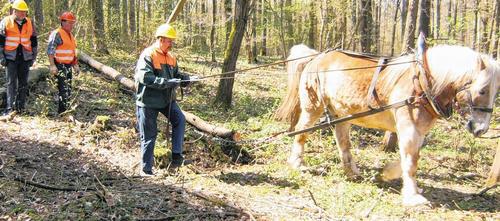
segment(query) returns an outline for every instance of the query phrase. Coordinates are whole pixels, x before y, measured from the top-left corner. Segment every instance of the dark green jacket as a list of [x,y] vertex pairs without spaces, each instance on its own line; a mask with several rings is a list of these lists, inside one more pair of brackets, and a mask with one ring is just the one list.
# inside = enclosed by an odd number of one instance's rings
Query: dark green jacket
[[[155,43],[154,45],[147,48],[143,51],[137,63],[135,71],[136,95],[136,105],[143,107],[154,108],[163,108],[170,104],[170,102],[176,100],[175,90],[179,84],[170,82],[169,79],[176,78],[183,80],[189,80],[189,76],[180,73],[178,69],[177,63],[173,66],[166,64],[162,64],[160,69],[155,69],[153,63],[151,54],[157,47]],[[187,86],[190,82],[184,82],[179,85],[183,87]]]

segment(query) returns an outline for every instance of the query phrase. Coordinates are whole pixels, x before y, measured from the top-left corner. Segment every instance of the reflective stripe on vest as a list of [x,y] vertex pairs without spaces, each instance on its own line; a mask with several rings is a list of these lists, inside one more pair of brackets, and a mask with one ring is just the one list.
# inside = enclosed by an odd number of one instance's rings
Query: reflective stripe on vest
[[30,39],[33,33],[33,29],[31,21],[29,18],[26,18],[26,22],[22,25],[22,28],[20,32],[17,22],[15,20],[15,15],[12,15],[7,18],[6,23],[5,32],[6,36],[5,49],[7,51],[12,51],[16,50],[20,43],[26,51],[32,51],[31,43]]
[[68,33],[61,28],[57,30],[61,38],[63,43],[57,46],[55,52],[55,58],[56,62],[66,64],[72,64],[75,58],[76,54],[76,41],[73,36],[69,33]]
[[173,67],[177,66],[176,65],[176,59],[170,52],[166,53],[166,54],[161,51],[161,49],[155,47],[152,49],[151,58],[152,59],[154,68],[160,70],[162,69],[161,65],[163,64],[167,64]]

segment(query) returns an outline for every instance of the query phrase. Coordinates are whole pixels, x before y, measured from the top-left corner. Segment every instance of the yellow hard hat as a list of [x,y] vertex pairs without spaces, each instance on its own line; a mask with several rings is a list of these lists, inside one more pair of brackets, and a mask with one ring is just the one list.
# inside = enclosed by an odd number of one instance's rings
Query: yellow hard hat
[[28,7],[27,3],[23,0],[15,0],[12,5],[12,8],[19,11],[27,11],[29,10]]
[[177,37],[177,35],[175,30],[170,24],[166,24],[166,23],[161,25],[157,28],[155,36],[156,38],[161,37],[165,37],[173,39],[176,39]]

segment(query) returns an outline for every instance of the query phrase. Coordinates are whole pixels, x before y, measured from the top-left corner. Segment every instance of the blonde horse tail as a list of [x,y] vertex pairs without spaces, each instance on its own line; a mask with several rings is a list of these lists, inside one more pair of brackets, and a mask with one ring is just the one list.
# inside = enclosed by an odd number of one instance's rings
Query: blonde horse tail
[[283,101],[274,114],[274,118],[277,120],[288,122],[290,123],[290,131],[294,130],[295,126],[297,123],[301,112],[300,107],[299,95],[298,94],[299,90],[299,86],[301,75],[307,63],[311,61],[315,56],[312,55],[319,53],[317,51],[310,48],[302,44],[293,46],[290,50],[290,54],[287,59],[292,61],[287,62],[288,83],[288,87],[287,94]]

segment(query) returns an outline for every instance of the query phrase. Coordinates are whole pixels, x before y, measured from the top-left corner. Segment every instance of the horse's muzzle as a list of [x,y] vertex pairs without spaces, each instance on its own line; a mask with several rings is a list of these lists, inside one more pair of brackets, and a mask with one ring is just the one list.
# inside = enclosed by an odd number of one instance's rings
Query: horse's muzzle
[[474,122],[470,120],[467,123],[466,127],[468,131],[468,132],[472,133],[475,137],[478,137],[487,132],[487,127],[486,129],[478,127],[476,127]]

